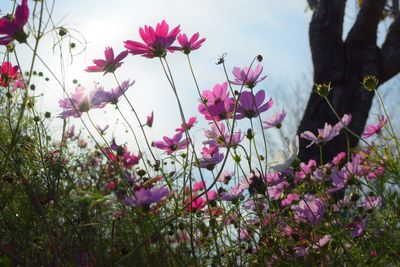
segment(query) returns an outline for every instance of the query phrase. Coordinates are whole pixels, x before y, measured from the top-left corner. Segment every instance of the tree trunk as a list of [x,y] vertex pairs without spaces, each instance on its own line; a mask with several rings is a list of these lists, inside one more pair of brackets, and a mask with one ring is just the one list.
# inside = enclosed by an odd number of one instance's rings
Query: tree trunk
[[[333,88],[328,97],[338,115],[351,114],[353,119],[348,127],[359,136],[363,132],[372,102],[374,94],[361,87],[361,82],[366,75],[374,75],[382,84],[400,71],[400,63],[394,63],[400,59],[400,23],[397,17],[389,29],[385,42],[381,48],[376,45],[377,29],[386,0],[364,0],[356,20],[346,39],[342,39],[343,20],[346,0],[320,0],[318,5],[314,12],[310,25],[309,34],[314,70],[314,80],[317,84],[330,82]],[[333,125],[338,122],[325,100],[313,91],[309,99],[305,112],[298,128],[298,134],[307,130],[317,133],[317,128],[323,128],[325,122]],[[349,134],[347,135],[343,133],[323,146],[323,156],[324,162],[329,161],[340,152],[346,152],[348,144],[353,149],[358,143],[359,139]],[[302,161],[313,159],[318,160],[320,156],[319,148],[315,146],[306,148],[310,141],[300,138],[300,152],[299,156]]]

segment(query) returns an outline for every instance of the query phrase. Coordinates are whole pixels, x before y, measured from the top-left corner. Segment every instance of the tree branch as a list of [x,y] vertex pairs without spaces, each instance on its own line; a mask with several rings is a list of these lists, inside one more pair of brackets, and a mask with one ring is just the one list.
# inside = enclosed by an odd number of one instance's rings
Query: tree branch
[[346,0],[320,0],[311,20],[309,30],[310,45],[315,73],[314,74],[314,81],[319,82],[333,82],[341,79],[341,75],[344,64],[344,56],[342,36],[344,12]]
[[380,82],[383,83],[391,78],[400,72],[400,63],[399,65],[400,59],[400,17],[396,17],[396,18],[391,25],[385,41],[382,46],[381,51],[383,59],[383,73]]
[[357,44],[361,43],[369,45],[375,45],[377,37],[377,29],[386,1],[387,0],[363,0],[363,2],[355,23],[349,33],[346,41],[350,44]]

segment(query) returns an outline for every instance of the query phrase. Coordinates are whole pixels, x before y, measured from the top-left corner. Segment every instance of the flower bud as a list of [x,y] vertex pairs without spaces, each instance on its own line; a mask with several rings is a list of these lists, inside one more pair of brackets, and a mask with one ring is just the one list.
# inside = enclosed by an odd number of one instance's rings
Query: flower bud
[[328,84],[315,84],[315,90],[319,96],[320,95],[322,97],[326,97],[328,96],[331,89],[332,89],[330,81]]
[[373,91],[377,89],[379,82],[377,78],[375,76],[371,75],[364,76],[362,84],[365,89],[372,92]]

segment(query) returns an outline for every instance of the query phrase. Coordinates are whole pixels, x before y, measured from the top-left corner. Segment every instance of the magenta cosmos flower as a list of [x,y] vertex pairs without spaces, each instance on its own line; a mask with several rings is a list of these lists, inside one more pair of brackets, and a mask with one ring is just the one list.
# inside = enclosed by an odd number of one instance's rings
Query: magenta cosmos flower
[[213,120],[218,121],[234,117],[233,116],[234,104],[234,100],[230,96],[229,92],[227,88],[229,84],[226,82],[222,84],[215,84],[212,91],[208,90],[204,90],[202,93],[202,103],[198,107],[199,112],[204,115],[206,120]]
[[104,72],[104,76],[107,73],[114,73],[116,69],[120,67],[123,63],[122,60],[128,55],[128,51],[124,51],[120,53],[115,57],[114,58],[114,53],[113,48],[109,47],[106,47],[105,52],[104,50],[105,59],[97,59],[93,60],[94,66],[90,66],[86,68],[87,73],[88,72]]
[[179,150],[187,148],[189,142],[187,138],[181,141],[182,137],[182,133],[177,133],[171,138],[170,138],[166,136],[163,137],[163,141],[153,141],[152,146],[166,151],[168,153],[166,154],[171,154],[176,151]]
[[12,66],[11,62],[6,61],[2,64],[1,68],[0,85],[2,87],[9,87],[10,84],[13,84],[13,88],[14,87],[12,91],[16,90],[19,86],[19,88],[24,88],[24,84],[22,80],[19,79],[21,75],[19,71],[19,67],[16,65],[17,66]]
[[266,129],[272,128],[275,127],[279,129],[281,126],[282,121],[284,120],[286,116],[286,112],[283,110],[274,114],[265,121],[263,123],[263,128]]
[[232,72],[235,77],[235,81],[230,82],[236,85],[243,85],[251,89],[255,87],[257,83],[261,82],[262,81],[267,77],[265,76],[260,77],[261,74],[263,70],[262,64],[258,64],[255,70],[253,70],[248,67],[246,67],[242,69],[238,67],[235,67]]
[[0,45],[9,45],[12,41],[16,40],[21,43],[25,43],[28,36],[23,30],[24,25],[27,23],[29,15],[29,9],[27,4],[27,0],[22,0],[22,4],[17,6],[15,12],[15,16],[9,16],[7,15],[0,18],[0,35],[4,35],[0,39]]
[[96,87],[89,95],[84,87],[79,86],[75,88],[75,92],[70,95],[72,96],[59,100],[59,107],[66,109],[57,116],[60,118],[65,119],[72,116],[76,118],[81,116],[83,112],[87,112],[91,109],[96,108],[100,108],[104,107],[106,103],[103,100],[103,95],[104,91],[102,87]]
[[265,99],[265,91],[263,90],[258,91],[255,95],[251,92],[242,92],[239,97],[239,105],[237,109],[235,118],[238,119],[248,118],[251,119],[257,117],[261,113],[266,111],[271,108],[273,104],[273,100],[269,99],[266,103],[263,104],[263,103]]
[[154,113],[152,110],[151,114],[146,117],[146,123],[145,125],[149,126],[147,127],[152,127],[154,119]]
[[125,46],[131,54],[136,55],[141,55],[148,58],[161,57],[165,57],[168,51],[173,52],[180,48],[172,46],[176,39],[180,31],[179,25],[173,29],[169,33],[169,26],[164,20],[157,24],[155,30],[153,27],[145,25],[144,28],[139,28],[139,33],[144,43],[129,40],[125,41]]
[[154,203],[160,202],[162,199],[169,195],[170,191],[165,187],[160,187],[156,188],[152,188],[146,189],[147,188],[142,188],[136,191],[133,198],[126,196],[124,201],[126,205],[130,205],[134,204],[136,206],[148,206]]
[[369,125],[366,128],[363,134],[362,135],[363,138],[368,138],[376,134],[379,134],[381,131],[384,126],[385,128],[386,122],[387,124],[387,119],[386,117],[382,115],[379,119],[378,123]]
[[189,40],[186,34],[180,34],[177,39],[178,39],[179,44],[181,45],[181,49],[184,54],[189,54],[191,51],[199,49],[204,41],[207,39],[203,38],[199,40],[199,33],[195,33]]
[[219,154],[219,149],[216,143],[214,142],[215,143],[210,143],[206,146],[203,147],[201,152],[202,156],[202,157],[199,161],[199,165],[198,163],[199,168],[205,168],[211,171],[212,169],[213,171],[214,167],[224,159],[224,154],[220,153]]
[[215,142],[219,146],[223,147],[234,146],[238,145],[244,137],[240,131],[238,132],[234,132],[231,138],[228,131],[224,123],[220,122],[217,122],[211,126],[211,130],[205,130],[205,136],[210,140],[203,142],[206,143]]
[[[187,123],[186,124],[188,130],[190,130],[197,122],[196,117],[190,117]],[[180,128],[176,128],[175,131],[179,133],[184,133],[185,131],[185,127],[183,123],[182,123]]]
[[323,204],[321,200],[308,193],[306,195],[305,193],[303,200],[300,201],[298,205],[293,206],[292,209],[295,213],[295,219],[298,221],[307,221],[313,224],[319,223],[323,218],[324,214],[324,208]]

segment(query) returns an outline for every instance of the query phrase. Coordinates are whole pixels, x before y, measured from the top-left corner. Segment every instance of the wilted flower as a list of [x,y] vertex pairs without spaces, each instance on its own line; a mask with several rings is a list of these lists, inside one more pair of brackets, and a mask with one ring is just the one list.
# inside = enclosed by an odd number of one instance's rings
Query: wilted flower
[[27,23],[29,15],[29,10],[27,0],[22,0],[22,3],[16,7],[15,13],[14,17],[7,15],[0,18],[0,35],[5,35],[0,38],[0,45],[9,45],[12,41],[16,40],[20,43],[25,43],[28,36],[24,31],[23,28],[26,23]]
[[269,99],[266,103],[263,104],[265,97],[265,91],[263,90],[258,91],[254,96],[252,92],[242,92],[240,95],[239,100],[239,104],[237,109],[235,118],[238,119],[248,118],[251,119],[256,117],[261,113],[266,111],[271,108],[273,104],[273,100]]
[[86,68],[87,73],[88,72],[104,72],[104,76],[107,73],[114,73],[116,69],[120,67],[121,66],[123,62],[120,62],[128,55],[128,51],[124,51],[120,53],[115,57],[114,56],[114,52],[112,48],[110,47],[106,47],[105,52],[104,50],[105,59],[97,59],[93,60],[94,66],[90,66]]
[[107,124],[103,126],[97,125],[96,126],[96,127],[100,132],[102,134],[106,133],[105,132],[109,127],[109,125]]
[[233,70],[233,75],[235,76],[235,80],[230,83],[232,83],[238,85],[243,85],[249,88],[254,88],[258,82],[262,81],[267,77],[263,75],[260,79],[260,76],[263,70],[262,64],[258,64],[254,71],[248,67],[246,67],[242,69],[236,66]]
[[207,39],[203,38],[199,40],[199,33],[195,33],[189,40],[186,34],[179,34],[178,38],[177,36],[178,41],[181,46],[181,49],[183,53],[188,54],[192,51],[200,48],[202,44],[202,43]]
[[152,127],[154,118],[154,115],[153,110],[150,115],[148,115],[146,119],[146,124],[144,124],[150,127]]
[[125,41],[125,46],[131,54],[136,55],[141,55],[148,58],[161,57],[165,57],[168,51],[173,52],[179,49],[178,47],[173,47],[172,45],[175,41],[180,31],[179,26],[176,27],[169,32],[169,25],[163,20],[162,22],[157,24],[155,30],[153,27],[145,25],[143,29],[142,26],[139,30],[140,35],[144,43],[129,40]]

